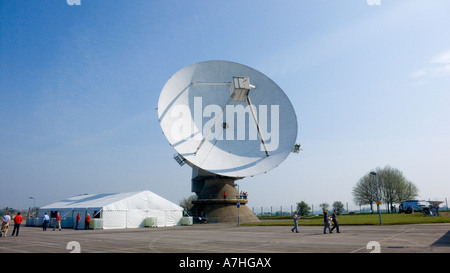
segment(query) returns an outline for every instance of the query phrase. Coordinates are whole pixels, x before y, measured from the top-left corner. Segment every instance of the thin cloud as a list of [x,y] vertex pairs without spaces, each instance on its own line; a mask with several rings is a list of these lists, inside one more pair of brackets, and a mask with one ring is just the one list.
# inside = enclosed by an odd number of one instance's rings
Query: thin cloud
[[424,83],[433,78],[444,77],[450,77],[450,50],[448,50],[439,54],[432,58],[429,65],[421,69],[414,72],[412,76],[420,81],[420,83]]
[[441,64],[450,64],[450,50],[447,51],[436,56],[432,59],[432,63]]

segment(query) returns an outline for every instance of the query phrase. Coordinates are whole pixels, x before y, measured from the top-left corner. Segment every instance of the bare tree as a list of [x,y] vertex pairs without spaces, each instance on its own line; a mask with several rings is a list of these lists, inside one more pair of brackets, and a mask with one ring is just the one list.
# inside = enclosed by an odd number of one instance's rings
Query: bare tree
[[[379,180],[379,190],[381,201],[387,205],[388,211],[392,205],[408,199],[414,199],[418,194],[418,188],[411,182],[406,179],[401,171],[390,166],[386,166],[383,168],[376,168],[376,172]],[[359,180],[359,182],[354,186],[352,194],[355,202],[358,205],[370,205],[373,212],[373,203],[375,203],[377,199],[377,193],[375,177],[369,172]]]
[[401,202],[410,199],[414,199],[417,197],[419,190],[416,185],[415,185],[411,182],[405,179],[404,183],[397,185],[396,196],[397,194],[396,198],[397,202]]
[[354,203],[360,206],[365,205],[370,205],[372,212],[373,210],[373,205],[376,201],[377,197],[376,192],[376,184],[373,177],[370,173],[367,173],[366,175],[361,178],[353,189],[352,194],[354,199]]
[[393,203],[397,203],[402,200],[398,200],[398,193],[402,188],[402,186],[406,184],[406,180],[401,171],[397,169],[393,168],[389,166],[385,166],[383,169],[377,168],[376,172],[379,177],[380,189],[382,196],[381,196],[383,201],[387,206],[388,212],[393,204]]

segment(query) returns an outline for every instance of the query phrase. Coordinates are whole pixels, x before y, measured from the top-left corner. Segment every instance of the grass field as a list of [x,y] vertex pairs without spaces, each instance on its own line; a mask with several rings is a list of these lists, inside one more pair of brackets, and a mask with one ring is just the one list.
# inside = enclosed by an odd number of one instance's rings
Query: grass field
[[[383,225],[412,224],[439,223],[450,223],[450,217],[444,216],[433,217],[425,216],[421,213],[417,213],[413,214],[382,214],[381,217]],[[356,214],[354,215],[338,215],[338,219],[339,225],[379,225],[379,214]],[[290,218],[283,217],[285,218],[265,217],[260,223],[248,223],[244,225],[288,226],[292,226],[294,221]],[[323,225],[323,216],[303,216],[299,221],[299,225]],[[448,214],[442,213],[446,215]]]

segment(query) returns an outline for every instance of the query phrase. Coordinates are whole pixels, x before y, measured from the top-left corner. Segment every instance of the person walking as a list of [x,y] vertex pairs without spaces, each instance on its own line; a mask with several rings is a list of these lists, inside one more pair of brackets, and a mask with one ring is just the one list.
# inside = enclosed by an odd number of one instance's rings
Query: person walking
[[331,233],[330,224],[331,224],[330,221],[330,217],[328,216],[328,212],[326,211],[324,211],[324,234],[326,234],[326,230],[328,227],[329,233]]
[[58,226],[60,232],[61,230],[61,217],[58,211],[55,219],[55,224],[53,228],[53,232],[54,230],[55,232],[56,226]]
[[331,218],[332,218],[333,223],[333,227],[331,228],[330,233],[332,233],[332,231],[336,228],[337,233],[340,233],[339,228],[339,226],[337,218],[336,210],[334,210]]
[[294,226],[291,230],[293,233],[294,231],[294,229],[297,234],[298,232],[298,219],[299,221],[298,211],[295,211],[294,215],[293,216]]
[[18,236],[20,227],[23,220],[22,215],[21,217],[20,212],[18,212],[16,216],[14,218],[14,226],[12,234],[12,236],[16,235],[16,237]]
[[7,213],[2,217],[2,223],[0,235],[1,238],[4,235],[5,238],[7,236],[7,232],[9,227],[9,225],[11,218],[9,214],[9,212],[5,212]]
[[75,230],[79,230],[78,229],[79,222],[81,218],[80,216],[80,213],[78,213],[76,217],[76,221]]
[[43,231],[46,231],[49,223],[50,222],[50,218],[48,214],[46,212],[43,218]]

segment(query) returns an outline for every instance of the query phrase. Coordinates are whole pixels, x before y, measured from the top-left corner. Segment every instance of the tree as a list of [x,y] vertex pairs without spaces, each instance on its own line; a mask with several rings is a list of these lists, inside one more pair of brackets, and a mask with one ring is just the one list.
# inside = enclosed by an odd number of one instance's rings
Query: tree
[[[418,194],[418,188],[411,182],[406,179],[401,171],[390,166],[386,166],[383,168],[376,168],[376,173],[378,177],[378,181],[379,187],[378,191],[381,201],[387,205],[388,211],[392,205],[408,199],[414,199]],[[373,205],[377,200],[377,192],[375,176],[370,174],[369,172],[359,180],[359,181],[354,187],[352,193],[354,201],[357,205],[370,205],[373,212]]]
[[318,207],[322,208],[322,211],[328,211],[329,207],[329,204],[327,203],[322,203],[318,205],[320,206]]
[[397,195],[396,200],[398,200],[398,202],[401,202],[410,199],[415,199],[418,195],[419,189],[411,182],[407,180],[404,181],[406,182],[396,186],[399,188],[397,188],[396,195]]
[[332,206],[334,211],[335,210],[337,211],[335,212],[339,215],[340,213],[341,215],[344,210],[344,204],[340,201],[335,201]]
[[354,203],[360,206],[365,205],[370,205],[371,207],[372,212],[373,210],[373,203],[375,203],[377,198],[376,193],[376,184],[373,178],[370,174],[371,173],[367,173],[366,175],[362,177],[353,189],[352,194],[354,199]]
[[397,200],[397,191],[401,189],[401,185],[405,184],[406,179],[404,178],[403,174],[400,170],[393,168],[389,166],[385,166],[383,169],[379,168],[376,169],[376,173],[377,173],[380,186],[380,192],[382,201],[387,205],[387,209],[389,210],[393,203],[399,202],[401,200]]
[[311,208],[306,202],[302,201],[297,203],[297,208],[298,214],[302,216],[309,215],[311,211]]
[[197,195],[191,195],[191,196],[180,201],[179,205],[184,208],[185,211],[189,211],[191,210],[193,206],[192,201],[198,200],[197,199]]

